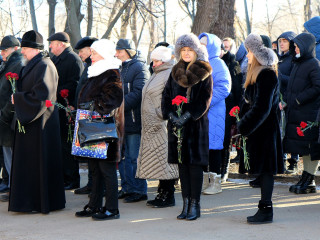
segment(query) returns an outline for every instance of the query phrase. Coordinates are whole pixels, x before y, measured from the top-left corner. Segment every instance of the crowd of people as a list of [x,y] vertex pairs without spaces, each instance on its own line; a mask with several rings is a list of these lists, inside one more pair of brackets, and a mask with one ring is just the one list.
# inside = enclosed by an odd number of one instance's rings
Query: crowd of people
[[[247,218],[248,223],[268,223],[273,221],[272,195],[274,184],[274,175],[280,173],[296,174],[299,157],[303,158],[303,173],[298,183],[289,187],[289,191],[297,194],[316,193],[315,175],[320,157],[319,129],[320,89],[320,17],[314,17],[304,24],[306,32],[299,34],[289,31],[282,33],[273,44],[268,36],[251,33],[237,49],[234,39],[228,38],[221,39],[212,33],[202,33],[198,36],[192,33],[181,35],[174,44],[159,42],[150,54],[150,67],[131,39],[119,39],[115,45],[111,40],[84,37],[75,45],[78,55],[72,50],[69,34],[59,31],[48,38],[50,53],[44,50],[43,36],[34,30],[26,32],[21,39],[8,35],[3,38],[0,46],[3,62],[0,67],[0,134],[2,178],[0,186],[0,201],[9,202],[8,210],[15,212],[33,212],[48,213],[65,207],[65,190],[74,190],[74,194],[89,194],[89,201],[82,210],[75,213],[75,217],[90,217],[94,220],[107,220],[120,218],[119,199],[126,203],[145,201],[148,207],[161,208],[175,206],[175,184],[180,180],[183,203],[182,210],[176,219],[195,220],[201,216],[200,198],[202,194],[212,195],[222,192],[221,182],[227,181],[231,147],[236,144],[237,156],[231,161],[240,161],[239,171],[256,177],[249,185],[261,188],[261,197],[256,214]],[[118,139],[108,143],[106,158],[72,156],[69,128],[73,121],[65,110],[76,111],[89,103],[101,116],[110,115],[114,117]],[[79,161],[88,162],[88,183],[80,188]],[[156,198],[148,200],[147,183],[151,179],[159,180]],[[118,187],[117,168],[122,182]],[[236,116],[230,113],[236,107]],[[61,91],[67,91],[67,95],[62,96]],[[46,105],[47,100],[55,104]]]

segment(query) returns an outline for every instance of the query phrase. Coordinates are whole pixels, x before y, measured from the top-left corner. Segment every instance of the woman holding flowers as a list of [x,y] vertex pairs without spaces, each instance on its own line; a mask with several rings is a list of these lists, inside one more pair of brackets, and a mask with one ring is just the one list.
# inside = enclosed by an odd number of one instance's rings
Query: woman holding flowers
[[[301,33],[292,40],[293,44],[295,47],[295,55],[293,58],[294,66],[293,66],[287,88],[287,121],[284,142],[284,150],[291,153],[300,154],[303,158],[304,171],[300,180],[297,184],[290,186],[289,191],[297,194],[304,193],[312,193],[316,192],[316,187],[314,177],[320,157],[320,145],[317,141],[319,132],[317,126],[307,127],[306,125],[316,121],[318,110],[320,106],[320,63],[315,57],[315,45],[316,39],[311,33]],[[302,128],[304,132],[300,129]]]
[[[279,85],[276,66],[278,60],[272,49],[266,48],[263,44],[262,38],[257,34],[250,34],[245,41],[245,46],[248,51],[247,57],[248,59],[248,70],[246,80],[244,84],[245,91],[244,94],[245,102],[240,109],[240,114],[241,118],[238,124],[238,129],[242,136],[246,138],[246,149],[248,153],[249,161],[249,173],[258,175],[261,180],[261,199],[258,206],[258,212],[253,216],[247,217],[247,222],[256,224],[272,222],[273,220],[272,195],[274,183],[274,174],[283,173],[283,167],[281,140],[279,122],[278,106],[279,100]],[[244,160],[240,161],[240,171],[244,170]]]
[[200,217],[200,198],[202,186],[203,172],[203,167],[208,165],[209,152],[208,125],[208,110],[210,105],[212,94],[212,79],[211,75],[212,69],[208,61],[208,54],[205,46],[201,45],[199,39],[193,33],[180,36],[175,44],[175,54],[178,62],[173,68],[162,94],[162,102],[161,106],[164,119],[169,119],[168,124],[168,163],[178,163],[182,191],[183,203],[183,209],[180,215],[177,216],[178,219],[194,220]]
[[[118,59],[114,58],[115,52],[115,45],[110,40],[102,39],[94,42],[91,46],[92,52],[91,56],[92,64],[88,69],[88,80],[83,87],[80,92],[78,100],[78,104],[90,102],[94,101],[94,110],[101,115],[110,114],[114,114],[115,121],[118,135],[118,140],[108,144],[107,158],[103,159],[87,158],[89,167],[92,171],[92,190],[89,202],[82,211],[75,212],[77,217],[92,217],[93,220],[108,220],[120,218],[118,207],[118,193],[117,170],[117,162],[119,162],[121,157],[122,140],[124,131],[124,120],[123,95],[122,84],[120,78],[119,67],[121,63]],[[103,194],[103,185],[105,185],[105,203],[102,208]]]

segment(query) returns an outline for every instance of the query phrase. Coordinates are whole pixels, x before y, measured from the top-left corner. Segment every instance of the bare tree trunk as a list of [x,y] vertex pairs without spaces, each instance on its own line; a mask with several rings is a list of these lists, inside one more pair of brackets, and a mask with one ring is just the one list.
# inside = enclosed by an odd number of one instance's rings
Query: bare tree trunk
[[312,13],[311,4],[311,0],[306,0],[306,4],[304,6],[304,10],[305,22],[311,19]]
[[65,28],[65,32],[69,34],[72,47],[73,46],[77,45],[76,44],[81,38],[80,23],[84,16],[82,15],[80,11],[81,5],[81,1],[79,0],[65,0],[65,3],[67,15],[67,19]]
[[48,36],[50,36],[54,34],[55,32],[55,9],[57,2],[56,0],[47,0],[49,7],[49,15],[48,32]]
[[197,11],[193,27],[192,28],[192,32],[198,35],[203,32],[208,32],[216,34],[219,38],[229,37],[234,38],[234,14],[235,0],[198,0],[197,5]]
[[108,25],[108,27],[106,31],[102,37],[103,38],[109,38],[111,32],[114,26],[118,20],[121,16],[123,12],[128,6],[132,0],[127,0],[119,10],[117,14]]
[[167,31],[167,19],[166,4],[166,0],[163,0],[164,15],[164,40],[166,43],[167,39],[166,41]]
[[33,30],[38,31],[36,17],[35,13],[34,0],[29,0],[30,15],[31,17]]
[[93,11],[92,0],[88,0],[87,12],[88,16],[87,32],[87,36],[91,36],[92,29],[93,23]]
[[121,19],[120,38],[126,38],[127,32],[127,28],[129,24],[130,14],[131,16],[132,3],[133,3],[132,1],[126,9],[125,8],[125,12],[126,13],[122,14]]
[[[149,21],[149,26],[150,40],[148,54],[147,58],[147,62],[151,61],[150,60],[150,56],[151,52],[154,48],[155,44],[155,36],[154,32],[155,26],[155,22],[153,17],[150,13],[149,18],[150,18]],[[154,3],[153,5],[153,0],[149,0],[149,10],[152,11],[153,7]]]
[[131,17],[130,26],[132,34],[132,40],[134,41],[136,48],[137,46],[138,41],[137,30],[137,11],[135,8],[135,11],[134,9]]

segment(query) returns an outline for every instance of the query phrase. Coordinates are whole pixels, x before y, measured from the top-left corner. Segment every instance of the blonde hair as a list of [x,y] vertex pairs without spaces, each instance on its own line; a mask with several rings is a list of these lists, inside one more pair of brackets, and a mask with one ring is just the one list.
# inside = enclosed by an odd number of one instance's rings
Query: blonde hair
[[244,86],[245,90],[249,85],[252,85],[256,83],[257,77],[262,70],[265,69],[270,69],[274,71],[275,71],[276,75],[278,75],[278,72],[277,65],[275,64],[271,66],[264,66],[259,63],[254,55],[253,54],[252,63],[250,64],[248,64],[248,69],[245,84],[244,82]]

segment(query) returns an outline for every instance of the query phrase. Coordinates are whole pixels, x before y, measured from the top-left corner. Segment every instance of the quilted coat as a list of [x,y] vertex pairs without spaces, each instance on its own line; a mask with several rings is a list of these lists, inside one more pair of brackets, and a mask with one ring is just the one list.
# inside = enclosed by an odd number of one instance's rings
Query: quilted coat
[[170,179],[176,179],[179,177],[177,164],[172,164],[168,163],[168,144],[167,121],[162,119],[161,104],[162,93],[171,71],[173,64],[173,60],[157,67],[153,68],[154,72],[149,81],[148,80],[142,91],[141,117],[142,127],[142,134],[138,160],[137,163],[137,168],[136,177],[144,179],[157,179],[161,180]]
[[221,41],[216,35],[205,33],[199,34],[199,39],[203,37],[203,36],[207,36],[207,48],[209,56],[209,61],[212,68],[213,90],[212,94],[212,98],[208,115],[209,121],[209,149],[218,150],[223,149],[223,144],[225,132],[225,123],[226,109],[225,100],[230,93],[231,89],[231,77],[228,69],[226,65],[223,60],[219,58],[221,51]]

